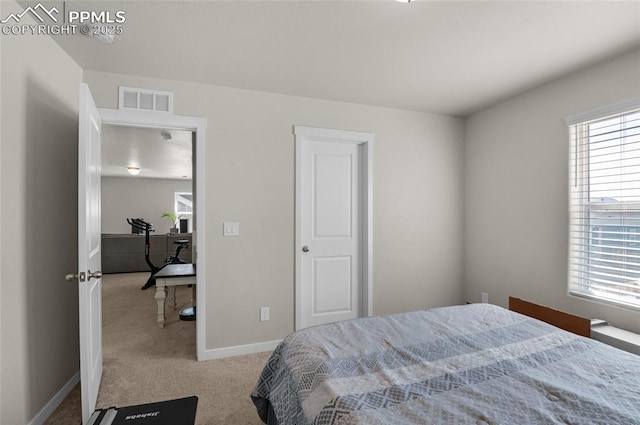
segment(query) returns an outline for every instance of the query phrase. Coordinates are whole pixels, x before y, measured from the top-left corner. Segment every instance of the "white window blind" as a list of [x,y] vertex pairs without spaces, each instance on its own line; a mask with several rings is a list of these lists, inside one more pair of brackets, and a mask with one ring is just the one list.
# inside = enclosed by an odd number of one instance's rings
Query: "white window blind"
[[640,309],[640,104],[626,111],[572,123],[570,127],[570,218],[569,293]]
[[181,215],[191,215],[193,212],[193,197],[191,192],[175,192],[175,207],[176,215],[180,216]]

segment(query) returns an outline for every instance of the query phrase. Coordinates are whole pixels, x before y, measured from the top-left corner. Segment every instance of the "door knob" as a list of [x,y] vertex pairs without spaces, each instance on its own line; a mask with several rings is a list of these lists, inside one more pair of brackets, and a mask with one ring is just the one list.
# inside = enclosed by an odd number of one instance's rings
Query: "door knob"
[[302,251],[306,253],[307,252],[309,252],[309,247],[306,245],[302,247]]
[[98,279],[102,277],[102,272],[100,271],[91,272],[90,269],[87,273],[87,276],[89,280],[92,278]]
[[85,282],[85,276],[86,276],[84,272],[79,272],[81,273],[69,273],[65,275],[65,279],[68,281],[73,281],[77,280],[80,282]]

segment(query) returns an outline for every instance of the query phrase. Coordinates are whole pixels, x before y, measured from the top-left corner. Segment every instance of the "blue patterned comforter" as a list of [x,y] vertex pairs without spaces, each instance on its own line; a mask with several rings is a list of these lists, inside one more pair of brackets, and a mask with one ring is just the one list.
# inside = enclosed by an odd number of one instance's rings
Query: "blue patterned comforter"
[[473,304],[340,322],[305,329],[291,334],[280,343],[268,361],[251,396],[264,422],[270,407],[279,425],[500,424],[640,424],[640,357],[564,331],[534,319],[488,304]]

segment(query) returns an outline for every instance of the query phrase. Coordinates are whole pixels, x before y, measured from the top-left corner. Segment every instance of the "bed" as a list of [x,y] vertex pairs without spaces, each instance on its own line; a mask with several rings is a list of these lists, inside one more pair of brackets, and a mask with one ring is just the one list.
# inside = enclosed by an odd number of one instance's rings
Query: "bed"
[[489,304],[471,304],[339,322],[300,330],[286,337],[271,355],[251,396],[261,419],[270,425],[298,425],[507,424],[640,424],[640,357],[512,311]]

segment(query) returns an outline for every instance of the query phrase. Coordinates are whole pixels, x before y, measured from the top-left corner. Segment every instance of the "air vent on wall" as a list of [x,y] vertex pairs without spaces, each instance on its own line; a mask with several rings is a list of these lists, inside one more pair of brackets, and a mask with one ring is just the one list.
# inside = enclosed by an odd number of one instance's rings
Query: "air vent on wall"
[[119,89],[119,109],[130,109],[150,111],[173,113],[173,93],[146,89],[133,88],[120,86]]

